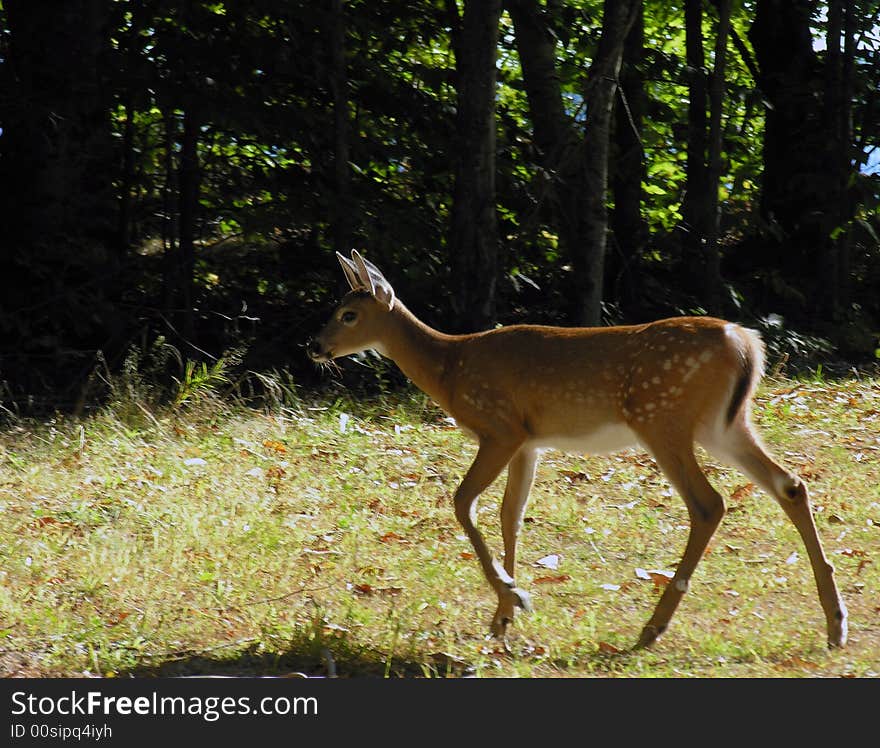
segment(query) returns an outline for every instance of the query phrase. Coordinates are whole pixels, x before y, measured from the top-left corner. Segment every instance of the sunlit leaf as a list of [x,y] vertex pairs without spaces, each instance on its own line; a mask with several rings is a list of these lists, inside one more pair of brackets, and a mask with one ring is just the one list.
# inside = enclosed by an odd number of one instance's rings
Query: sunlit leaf
[[556,554],[550,554],[539,559],[534,563],[538,566],[553,570],[557,570],[560,562],[560,556]]

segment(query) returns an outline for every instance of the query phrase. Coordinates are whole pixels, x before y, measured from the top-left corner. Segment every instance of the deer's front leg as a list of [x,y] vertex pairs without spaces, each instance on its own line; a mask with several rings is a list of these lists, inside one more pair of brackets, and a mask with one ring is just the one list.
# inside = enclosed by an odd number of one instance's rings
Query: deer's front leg
[[492,625],[492,634],[502,636],[507,623],[501,624],[502,619],[512,620],[513,610],[517,607],[530,608],[530,603],[528,594],[516,587],[512,575],[494,559],[475,523],[476,499],[496,478],[518,450],[520,443],[514,443],[491,440],[482,440],[476,457],[455,494],[454,500],[456,517],[470,540],[480,562],[486,579],[498,595],[498,610]]

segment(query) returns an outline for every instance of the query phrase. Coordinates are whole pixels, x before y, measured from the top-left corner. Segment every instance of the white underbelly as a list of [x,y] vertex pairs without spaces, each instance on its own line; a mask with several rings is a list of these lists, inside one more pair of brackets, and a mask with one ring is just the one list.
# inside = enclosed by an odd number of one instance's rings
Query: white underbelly
[[586,454],[607,454],[638,445],[639,441],[635,432],[623,423],[611,423],[582,433],[550,434],[537,436],[530,441],[530,445],[538,449],[552,448],[567,452]]

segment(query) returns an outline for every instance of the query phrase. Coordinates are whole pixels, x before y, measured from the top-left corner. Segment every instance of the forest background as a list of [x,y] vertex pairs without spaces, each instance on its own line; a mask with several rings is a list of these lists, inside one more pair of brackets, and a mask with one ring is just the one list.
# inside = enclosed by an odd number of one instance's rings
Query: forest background
[[[761,329],[777,363],[847,368],[876,361],[880,323],[880,149],[880,4],[873,0],[789,1],[484,0],[273,2],[266,0],[70,0],[63,2],[4,0],[0,5],[0,260],[0,356],[4,408],[15,413],[87,408],[106,397],[109,377],[128,368],[148,370],[164,383],[220,361],[234,382],[270,369],[301,385],[317,381],[301,349],[344,289],[333,252],[358,248],[383,269],[412,310],[444,331],[470,331],[513,322],[596,324],[638,322],[676,314],[716,313]],[[250,377],[248,393],[260,397],[265,380]]]

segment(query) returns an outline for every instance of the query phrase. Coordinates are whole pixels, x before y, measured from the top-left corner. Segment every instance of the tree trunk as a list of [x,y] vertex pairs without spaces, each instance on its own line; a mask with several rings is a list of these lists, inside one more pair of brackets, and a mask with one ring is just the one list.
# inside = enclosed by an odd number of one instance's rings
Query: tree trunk
[[200,129],[199,118],[191,107],[184,112],[179,165],[179,222],[180,236],[178,252],[177,295],[179,307],[180,332],[189,345],[195,346],[194,274],[195,268],[195,248],[200,187],[200,173],[198,155],[198,145]]
[[[110,100],[103,76],[109,47],[110,0],[72,0],[54,5],[51,11],[31,0],[5,0],[4,10],[8,28],[6,56],[2,66],[7,87],[1,99],[3,134],[0,138],[0,181],[5,187],[0,206],[0,260],[4,269],[0,283],[0,328],[12,357],[35,352],[53,369],[46,374],[58,383],[68,374],[78,375],[93,363],[94,349],[105,346],[118,330],[120,317],[108,299],[117,282],[112,248],[115,238],[115,197],[112,189],[115,160],[109,115]],[[12,378],[11,359],[6,358],[3,377]],[[81,354],[88,357],[77,363],[67,357]],[[70,371],[72,362],[80,371]]]
[[508,0],[505,4],[515,27],[515,40],[523,75],[523,81],[528,100],[535,147],[542,166],[548,173],[544,176],[552,183],[561,164],[563,151],[568,151],[577,141],[574,130],[565,112],[559,78],[556,68],[556,39],[549,27],[549,17],[536,0]]
[[687,158],[685,193],[681,208],[682,218],[682,262],[680,272],[684,288],[693,296],[700,296],[705,276],[705,250],[707,237],[711,229],[712,219],[710,201],[710,176],[707,164],[708,139],[707,124],[708,85],[703,44],[702,19],[702,0],[685,0],[686,56],[686,68],[689,98],[688,103]]
[[845,190],[852,171],[849,159],[840,157],[844,148],[849,155],[849,136],[840,133],[841,110],[850,104],[839,95],[840,69],[834,54],[839,54],[839,20],[835,20],[836,2],[829,7],[832,37],[825,63],[824,108],[816,104],[823,99],[821,84],[823,71],[813,46],[810,27],[812,3],[805,0],[759,0],[749,34],[760,69],[760,86],[769,103],[765,115],[764,168],[760,211],[781,239],[767,248],[776,252],[767,261],[779,267],[781,278],[803,299],[799,305],[789,301],[789,309],[808,316],[817,324],[829,324],[839,312],[838,282],[839,266],[835,233],[848,220]]
[[721,294],[722,290],[722,281],[720,271],[720,254],[718,244],[720,233],[719,190],[722,173],[723,126],[722,122],[725,84],[728,33],[730,26],[731,0],[719,0],[719,16],[714,53],[714,67],[709,90],[710,113],[708,147],[708,196],[707,215],[708,221],[704,261],[705,267],[703,282],[705,290],[705,303],[709,312],[719,316],[723,314]]
[[625,40],[620,78],[621,96],[615,111],[614,148],[612,187],[614,206],[611,216],[612,238],[615,251],[608,254],[609,266],[605,281],[614,291],[615,296],[627,309],[638,304],[640,282],[637,274],[639,258],[648,238],[648,227],[642,216],[643,183],[646,178],[645,160],[641,135],[645,106],[645,94],[640,67],[644,51],[644,14],[641,8]]
[[333,176],[334,192],[332,208],[332,243],[335,250],[348,256],[352,240],[352,224],[354,204],[351,194],[350,149],[350,137],[348,83],[345,55],[345,45],[346,23],[344,13],[344,0],[332,0],[330,39],[330,86],[333,102]]
[[460,28],[454,41],[457,85],[457,106],[456,129],[459,146],[456,159],[449,251],[454,288],[453,309],[458,330],[477,330],[489,328],[495,321],[498,266],[498,235],[496,211],[495,165],[496,130],[495,109],[496,54],[502,0],[466,0]]
[[536,0],[508,0],[506,6],[513,21],[536,144],[544,174],[543,190],[549,196],[562,254],[570,261],[573,269],[571,287],[566,291],[571,300],[570,320],[576,324],[599,324],[600,318],[608,217],[607,213],[608,157],[613,106],[625,39],[641,5],[639,1],[619,2],[606,1],[601,42],[590,69],[585,97],[588,115],[582,140],[578,138],[574,124],[565,113],[556,67],[555,43],[543,11]]
[[[548,210],[549,218],[556,231],[561,257],[573,266],[576,249],[580,241],[579,199],[578,195],[582,177],[582,146],[575,122],[566,114],[556,63],[556,38],[550,27],[551,18],[536,0],[507,0],[506,6],[514,25],[516,42],[528,101],[537,161],[540,168],[536,179],[537,203]],[[568,319],[576,323],[579,319],[576,289],[573,282],[562,291],[569,300]]]
[[580,192],[581,204],[581,240],[576,247],[572,258],[577,302],[577,323],[585,325],[596,325],[600,324],[608,225],[607,196],[609,154],[612,119],[618,76],[622,60],[624,41],[635,19],[640,2],[617,0],[605,0],[601,39],[589,71],[585,93],[587,117],[584,133],[583,150],[583,188]]
[[846,229],[840,233],[835,243],[837,279],[834,303],[835,311],[843,311],[851,306],[851,263],[850,254],[851,232],[848,227],[854,214],[854,207],[851,195],[850,178],[853,170],[852,163],[854,154],[853,140],[852,104],[854,88],[854,65],[857,27],[858,23],[854,0],[834,0],[829,5],[829,23],[833,15],[839,16],[838,27],[834,37],[827,40],[828,58],[827,65],[833,72],[826,77],[833,80],[834,90],[826,99],[826,116],[828,120],[830,131],[834,133],[833,156],[837,181],[837,226]]
[[125,122],[122,141],[122,172],[119,193],[119,205],[116,247],[119,257],[124,260],[131,242],[131,222],[134,180],[135,176],[135,147],[134,106],[130,95],[124,104],[125,116]]
[[161,226],[163,254],[162,258],[163,276],[163,306],[167,317],[172,320],[175,315],[179,283],[178,274],[177,211],[178,199],[178,173],[175,167],[174,155],[178,134],[177,118],[173,110],[166,108],[163,112],[163,147],[162,151],[164,174],[162,189],[162,222]]

